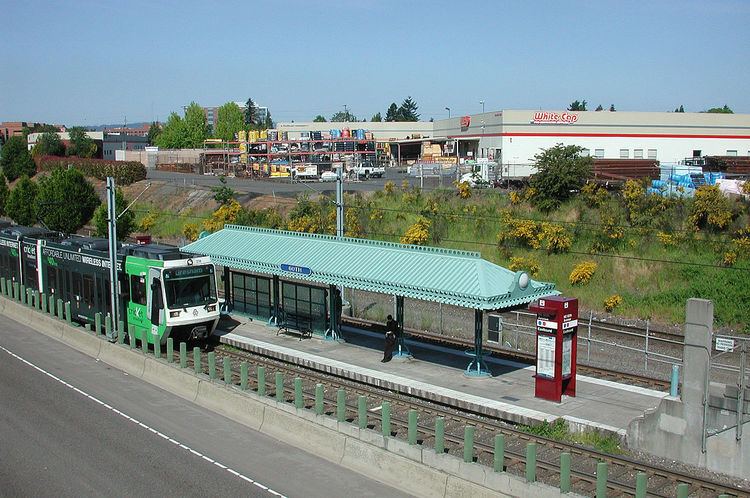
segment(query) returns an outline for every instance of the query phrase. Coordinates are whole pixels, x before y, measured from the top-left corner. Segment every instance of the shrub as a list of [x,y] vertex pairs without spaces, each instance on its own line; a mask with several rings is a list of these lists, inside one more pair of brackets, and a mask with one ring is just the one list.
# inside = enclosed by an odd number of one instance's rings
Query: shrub
[[55,169],[50,176],[42,178],[39,182],[37,199],[38,205],[38,215],[45,226],[52,230],[67,233],[74,233],[89,221],[97,208],[101,203],[92,185],[87,181],[82,172],[76,169]]
[[540,264],[535,258],[531,257],[511,257],[510,262],[508,268],[513,271],[526,271],[533,276],[537,276],[540,270]]
[[147,232],[151,230],[154,226],[158,218],[158,213],[156,213],[149,211],[140,222],[138,227],[140,231]]
[[510,218],[505,221],[505,230],[501,230],[498,235],[498,243],[503,243],[510,240],[515,240],[528,247],[535,249],[539,249],[541,245],[539,234],[540,224],[532,220],[516,219]]
[[690,211],[689,220],[695,229],[709,229],[718,230],[726,228],[733,219],[733,215],[729,199],[719,190],[718,186],[702,186],[697,189],[695,193],[695,197]]
[[468,182],[453,182],[456,187],[457,191],[457,195],[462,199],[466,199],[470,198],[472,194],[471,187]]
[[411,226],[400,240],[402,244],[424,245],[429,239],[430,233],[429,231],[431,223],[430,221],[423,217],[419,217],[419,219]]
[[[108,238],[108,207],[106,201],[97,207],[92,218],[92,223],[95,228],[95,236]],[[116,234],[118,240],[124,240],[136,229],[135,215],[134,211],[128,210],[117,219],[116,226],[117,233]],[[117,212],[122,214],[122,210],[129,204],[121,189],[117,187],[116,191],[115,202]]]
[[581,188],[581,196],[587,205],[592,208],[597,208],[603,205],[609,197],[608,191],[602,187],[595,183],[588,183]]
[[37,222],[37,200],[38,188],[37,184],[26,176],[23,176],[11,191],[8,196],[6,203],[5,210],[6,215],[18,224],[31,226]]
[[203,222],[204,228],[209,231],[212,232],[222,229],[225,224],[231,224],[235,223],[242,208],[240,204],[235,199],[226,204],[221,206],[211,215],[211,217]]
[[722,265],[729,267],[734,266],[737,260],[737,253],[733,251],[729,251],[724,253],[722,261]]
[[185,238],[190,241],[194,241],[198,238],[199,232],[199,228],[197,224],[193,223],[188,223],[183,226],[182,233]]
[[604,304],[604,308],[606,311],[611,313],[616,308],[622,303],[622,297],[616,294],[605,299]]
[[601,214],[600,224],[600,228],[594,235],[594,242],[591,249],[596,252],[607,252],[617,249],[621,244],[624,238],[624,229],[620,224],[619,217],[615,214],[607,212]]
[[564,227],[558,224],[548,223],[546,222],[541,224],[541,233],[540,237],[544,244],[545,248],[549,254],[554,253],[564,253],[569,251],[572,245],[572,239],[570,235]]
[[585,261],[575,266],[569,276],[569,280],[572,285],[584,285],[588,283],[597,269],[598,267],[597,263],[593,261]]
[[509,194],[509,198],[511,205],[519,205],[522,201],[523,200],[521,196],[518,192],[512,190]]
[[11,136],[6,142],[0,150],[0,167],[4,176],[10,182],[20,177],[27,176],[31,177],[35,175],[37,169],[27,147],[26,139],[22,136]]
[[63,168],[67,169],[70,166],[80,170],[84,175],[96,178],[100,180],[105,180],[109,176],[114,177],[117,185],[122,186],[128,185],[145,179],[147,175],[145,166],[142,163],[134,161],[114,161],[98,159],[71,157],[63,158],[51,156],[44,156],[37,159],[37,163],[40,170],[45,171],[51,171],[57,168]]
[[392,195],[395,191],[395,183],[390,180],[386,182],[384,186],[384,190],[387,195]]
[[549,211],[555,209],[572,196],[572,192],[579,190],[590,175],[593,161],[592,157],[585,157],[580,154],[583,149],[579,146],[558,144],[535,156],[535,164],[538,172],[530,178],[530,186],[535,189],[533,201],[542,211]]

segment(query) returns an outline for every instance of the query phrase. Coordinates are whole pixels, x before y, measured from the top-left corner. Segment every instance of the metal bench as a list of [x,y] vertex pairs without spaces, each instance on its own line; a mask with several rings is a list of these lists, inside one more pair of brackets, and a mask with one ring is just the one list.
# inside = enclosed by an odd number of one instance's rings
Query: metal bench
[[299,335],[300,342],[304,338],[312,338],[313,334],[312,319],[309,315],[300,314],[289,312],[282,312],[282,319],[279,323],[277,332],[277,336],[282,332]]

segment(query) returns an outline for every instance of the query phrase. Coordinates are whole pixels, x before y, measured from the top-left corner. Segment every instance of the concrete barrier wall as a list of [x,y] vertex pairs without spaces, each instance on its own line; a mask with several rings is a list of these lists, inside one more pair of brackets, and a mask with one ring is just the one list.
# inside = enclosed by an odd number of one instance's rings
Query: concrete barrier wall
[[0,301],[0,313],[7,318],[29,325],[46,335],[141,379],[279,440],[416,496],[538,496],[545,497],[562,496],[556,488],[537,483],[528,483],[522,478],[505,473],[496,473],[483,465],[465,463],[459,458],[448,455],[436,455],[433,450],[383,436],[371,430],[361,430],[351,423],[340,423],[328,416],[318,416],[308,410],[295,408],[292,404],[280,403],[269,397],[260,397],[252,391],[244,391],[219,381],[212,381],[206,376],[153,357],[131,350],[126,345],[112,344],[82,328],[75,327],[3,297]]

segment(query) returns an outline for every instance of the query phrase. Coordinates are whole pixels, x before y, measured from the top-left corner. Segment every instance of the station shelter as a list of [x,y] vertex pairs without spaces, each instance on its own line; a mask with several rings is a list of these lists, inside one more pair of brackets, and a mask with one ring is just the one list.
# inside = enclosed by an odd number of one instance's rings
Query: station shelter
[[395,320],[403,331],[404,297],[474,309],[475,318],[473,358],[465,373],[472,376],[487,376],[489,372],[483,360],[483,313],[518,308],[545,296],[559,294],[553,284],[533,280],[524,272],[515,272],[482,259],[479,253],[440,248],[409,245],[390,242],[232,225],[226,225],[223,229],[201,238],[182,248],[185,253],[210,257],[213,263],[224,267],[225,300],[233,310],[272,323],[307,328],[328,338],[340,339],[341,297],[338,289],[347,288],[396,296]]

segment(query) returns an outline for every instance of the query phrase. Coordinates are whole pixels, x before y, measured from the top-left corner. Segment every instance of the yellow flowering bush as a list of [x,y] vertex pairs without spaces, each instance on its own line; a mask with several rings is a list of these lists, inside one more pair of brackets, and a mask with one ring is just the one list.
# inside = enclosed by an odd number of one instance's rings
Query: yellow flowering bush
[[395,191],[395,184],[394,182],[390,180],[386,182],[384,186],[384,190],[387,195],[392,195]]
[[146,232],[150,231],[154,226],[158,218],[158,214],[153,212],[149,211],[139,223],[139,230]]
[[540,238],[543,242],[548,253],[564,253],[569,251],[572,245],[572,239],[570,235],[562,225],[544,222],[541,226],[541,231]]
[[517,192],[512,190],[509,194],[509,198],[511,205],[517,205],[521,203],[523,199],[521,195]]
[[733,251],[729,251],[725,253],[724,254],[722,262],[723,265],[729,267],[734,266],[737,260],[738,256],[736,252]]
[[410,226],[406,233],[401,237],[400,242],[404,244],[424,245],[429,239],[430,233],[429,231],[431,222],[425,218],[421,217],[411,226]]
[[585,261],[575,266],[569,276],[569,280],[572,285],[584,285],[588,283],[599,266],[595,261]]
[[462,199],[466,199],[470,198],[472,194],[470,186],[468,182],[453,182],[456,187],[458,196]]
[[540,270],[540,264],[535,258],[531,257],[511,257],[508,268],[513,271],[519,271],[523,270],[528,272],[531,276],[537,276]]
[[611,313],[616,308],[622,303],[622,297],[616,294],[605,299],[604,303],[604,307],[606,311]]
[[581,188],[581,195],[585,203],[591,208],[595,208],[599,207],[606,202],[609,196],[608,192],[602,187],[595,183],[588,183]]
[[197,224],[193,223],[188,223],[183,226],[182,233],[185,238],[190,241],[194,241],[198,238],[199,232],[199,228]]
[[695,229],[708,228],[720,230],[726,228],[732,220],[733,216],[730,202],[719,189],[718,186],[701,186],[696,191],[689,217],[690,222]]
[[502,244],[509,241],[517,241],[527,247],[534,249],[540,249],[543,245],[548,253],[563,253],[569,251],[572,245],[572,237],[562,225],[545,222],[540,223],[533,220],[517,219],[510,217],[503,216],[503,221],[505,225],[505,229],[498,233],[498,242]]
[[241,205],[234,199],[228,203],[221,206],[211,215],[211,217],[203,222],[204,228],[209,231],[212,232],[222,229],[225,224],[230,224],[235,223],[239,214],[242,210]]

